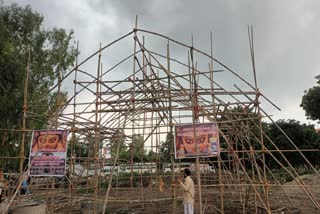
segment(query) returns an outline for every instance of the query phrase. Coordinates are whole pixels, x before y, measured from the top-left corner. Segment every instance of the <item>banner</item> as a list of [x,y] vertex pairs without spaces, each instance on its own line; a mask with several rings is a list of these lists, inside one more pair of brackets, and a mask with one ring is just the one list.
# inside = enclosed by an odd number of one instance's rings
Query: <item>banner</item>
[[66,130],[41,130],[39,131],[33,131],[33,134],[30,149],[29,164],[30,168],[29,175],[32,176],[65,176],[66,164],[67,143],[68,131]]
[[188,158],[196,158],[196,146],[198,147],[199,157],[208,157],[217,156],[220,154],[219,135],[219,131],[217,123],[205,123],[203,124],[196,124],[195,127],[191,124],[192,125],[187,125],[175,126],[175,159]]

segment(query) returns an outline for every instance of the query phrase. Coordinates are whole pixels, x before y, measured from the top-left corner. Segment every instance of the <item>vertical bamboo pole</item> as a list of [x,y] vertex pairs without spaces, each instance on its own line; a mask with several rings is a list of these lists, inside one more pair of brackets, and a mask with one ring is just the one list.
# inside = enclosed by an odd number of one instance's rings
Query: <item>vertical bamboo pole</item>
[[[264,147],[266,151],[272,157],[273,157],[276,162],[287,172],[293,177],[291,178],[298,178],[297,182],[302,189],[313,203],[315,206],[315,207],[319,209],[320,206],[319,205],[310,191],[304,183],[295,169],[286,158],[282,151],[283,150],[280,150],[274,142],[262,130],[263,136],[267,138],[268,140],[276,149],[288,165],[292,171],[292,172],[287,169],[281,162],[277,160],[271,152],[270,153],[266,147]],[[274,123],[281,132],[282,134],[286,136],[289,141],[291,140],[285,133],[281,128],[282,127],[278,126],[276,122],[272,119],[270,115],[269,115],[261,108],[260,107],[261,110],[270,121]],[[247,97],[250,101],[254,101],[251,98]],[[242,91],[240,88],[236,87],[238,90],[242,92]],[[256,140],[260,143],[259,139],[257,137]],[[255,125],[258,129],[260,127],[255,124]],[[300,152],[302,151],[298,150],[296,150]]]
[[[243,202],[243,213],[245,213],[249,202],[250,191],[249,193],[250,185],[249,187],[245,186],[243,188],[244,193]],[[244,152],[242,152],[242,157],[243,161],[242,166],[243,164],[243,168],[246,172],[246,159],[245,161],[246,153]],[[246,136],[242,135],[240,135],[241,137],[240,142],[242,146],[242,151],[244,147],[244,142],[243,144],[244,138]],[[245,176],[245,182],[247,182],[247,178]],[[241,134],[241,132],[239,133]]]
[[[103,206],[102,213],[105,214],[108,200],[109,194],[112,186],[112,182],[114,171],[115,171],[116,163],[119,157],[120,143],[118,143],[116,151],[115,161],[114,161],[112,169],[110,176],[110,177],[107,190],[105,197],[104,203]],[[129,113],[129,111],[125,113],[124,118],[125,116],[124,121],[122,129],[123,131],[121,134],[122,135],[118,134],[117,138],[120,139],[121,142],[124,137],[124,129],[126,124],[127,117]]]
[[[244,173],[248,179],[250,183],[253,188],[255,193],[265,209],[267,209],[262,197],[260,195],[259,191],[256,190],[257,186],[255,184],[250,178],[247,172],[245,170]],[[228,147],[231,148],[229,140],[224,133],[221,130],[219,131],[221,135],[225,140]],[[244,169],[242,164],[241,166],[241,162],[239,162],[242,169],[243,171]],[[234,157],[239,161],[239,157],[237,156]]]
[[[58,86],[57,90],[57,94],[56,107],[57,105],[56,112],[55,125],[55,129],[58,129],[59,123],[58,119],[59,115],[59,112],[61,108],[61,90],[62,76],[61,65],[60,67],[61,61],[61,57],[59,61],[58,72],[58,81],[57,86]],[[53,176],[51,179],[51,204],[50,209],[51,213],[54,213],[54,205],[55,191],[54,193],[55,185],[55,179]]]
[[[210,32],[210,53],[211,57],[210,66],[210,79],[212,102],[212,107],[215,123],[217,120],[217,116],[214,93],[214,88],[213,67],[213,45],[212,32]],[[224,214],[224,186],[222,182],[221,162],[221,157],[219,156],[217,157],[218,161],[218,175],[219,179],[220,197],[220,210],[222,214]]]
[[[142,209],[144,209],[144,193],[143,178],[142,174],[143,174],[142,170],[144,166],[144,146],[143,144],[143,148],[141,160],[141,172],[140,176],[141,182],[141,195]],[[144,55],[143,58],[143,66],[142,70],[143,76],[143,92],[145,99],[147,99],[145,82],[145,78],[147,77],[146,72],[146,61]],[[145,133],[146,119],[146,112],[144,112],[143,119],[143,128],[142,132],[143,140],[144,140]],[[145,45],[145,38],[143,35],[143,48]],[[139,113],[139,117],[140,119],[140,115]],[[139,129],[140,131],[140,128]],[[152,165],[151,166],[152,168]]]
[[22,125],[22,137],[20,151],[20,165],[19,167],[20,179],[22,179],[23,171],[23,165],[25,158],[25,143],[26,125],[26,120],[27,108],[28,102],[27,104],[28,88],[28,82],[30,70],[31,51],[31,49],[29,45],[28,56],[28,60],[26,70],[26,74],[24,84],[24,102],[23,106]]
[[[191,91],[192,99],[192,119],[193,127],[194,139],[196,139],[196,131],[195,127],[196,125],[196,121],[195,106],[197,105],[196,100],[197,93],[194,93],[197,87],[196,79],[195,74],[194,60],[193,49],[193,44],[190,52],[192,69],[192,78],[194,81],[194,89],[195,90]],[[199,213],[202,214],[203,209],[202,208],[202,200],[201,181],[200,173],[199,154],[199,150],[197,145],[195,141],[196,157],[196,171],[198,188],[199,202]]]
[[[28,102],[27,104],[28,88],[28,82],[30,70],[30,69],[31,49],[29,45],[28,56],[28,60],[26,68],[26,74],[24,84],[24,102],[23,106],[22,125],[22,137],[20,151],[20,156],[19,177],[19,181],[22,182],[24,173],[23,166],[25,158],[25,144],[26,126],[26,120],[27,110]],[[18,191],[19,193],[21,192],[19,191]]]
[[98,151],[98,147],[100,139],[100,130],[99,111],[99,102],[100,98],[99,97],[101,96],[99,92],[100,86],[100,82],[101,54],[101,42],[100,45],[98,60],[97,74],[96,81],[96,91],[95,110],[95,126],[94,130],[95,134],[94,147],[94,155],[93,153],[94,159],[95,170],[94,185],[94,204],[93,209],[94,207],[94,213],[98,213],[97,205],[98,185],[99,181],[98,176],[98,159],[97,155]]
[[[57,107],[56,112],[55,125],[55,129],[59,128],[58,127],[58,115],[60,103],[60,98],[61,82],[61,73],[59,69],[58,71],[58,85],[57,98],[56,105]],[[53,177],[51,177],[51,191],[50,197],[51,203],[50,210],[52,214],[54,211],[54,192],[55,182],[55,178]]]
[[89,192],[89,169],[91,157],[92,150],[91,146],[92,142],[92,136],[90,132],[89,131],[88,137],[88,141],[87,145],[88,151],[86,163],[86,185],[87,183],[86,190],[86,194],[90,193]]
[[[170,129],[169,133],[170,139],[171,140],[173,136],[173,131],[172,112],[172,107],[171,88],[171,80],[170,75],[169,75],[171,70],[170,65],[170,50],[169,41],[168,39],[167,46],[167,70],[168,72],[167,77],[168,81],[169,105],[169,125]],[[177,212],[176,211],[177,202],[176,201],[176,191],[175,186],[176,185],[171,185],[172,198],[173,208],[173,213]],[[171,166],[174,166],[174,146],[175,146],[173,142],[169,142],[171,143]],[[171,172],[171,180],[172,184],[175,182],[175,174],[173,169]]]
[[[253,164],[254,164],[253,161],[254,156],[251,151],[250,154],[251,163],[252,167],[251,168],[252,172],[252,179],[255,184],[255,172]],[[248,26],[249,42],[250,51],[251,57],[251,61],[252,59],[252,53],[250,35],[249,31],[249,27]],[[253,71],[255,86],[257,89],[257,84],[256,80],[255,69],[254,64],[253,66]],[[257,204],[257,197],[255,194],[254,198],[255,204],[255,212],[259,211],[256,209],[258,209]],[[250,135],[248,132],[247,137],[247,142],[250,142]],[[249,129],[248,120],[246,123],[246,129]]]
[[[79,44],[79,40],[77,43],[77,49],[76,64],[76,68],[74,72],[74,88],[73,107],[73,117],[72,130],[71,128],[72,133],[71,150],[71,160],[70,164],[72,171],[73,172],[69,171],[69,175],[72,174],[72,176],[69,176],[70,182],[69,187],[70,191],[70,203],[72,207],[73,199],[73,179],[75,175],[75,164],[76,158],[75,160],[74,154],[76,139],[75,131],[76,127],[76,105],[77,87],[77,82],[78,64],[78,56]],[[81,150],[80,153],[81,155]]]
[[[54,125],[56,130],[58,128],[59,124],[58,125],[59,121],[58,123],[59,112],[61,108],[61,91],[62,75],[61,66],[59,65],[58,68],[58,80],[57,87],[58,85],[57,92],[57,97],[56,104],[57,108],[56,109],[56,114],[55,123]],[[60,60],[59,64],[62,62],[61,61],[61,57]]]
[[[157,168],[156,173],[156,177],[158,180],[159,183],[160,181],[160,174],[161,174],[158,170],[158,165],[160,168],[161,162],[161,158],[159,152],[160,152],[159,147],[160,145],[158,139],[158,128],[156,128],[155,131],[155,140],[154,139],[154,135],[152,135],[151,140],[151,146],[153,146],[155,141],[156,150],[156,162]],[[152,110],[151,115],[150,127],[154,127],[152,126],[158,124],[157,120],[157,116],[154,120],[154,113]],[[151,84],[154,84],[154,78],[155,76],[153,71],[152,73],[152,69],[151,67],[149,68],[152,81],[151,79]],[[146,61],[148,60],[150,65],[152,65],[152,59],[150,55],[148,55],[148,59],[146,55]],[[160,188],[158,188],[157,194],[157,198],[159,198],[159,196]],[[157,161],[158,159],[158,163]]]
[[[262,147],[262,150],[265,151],[264,138],[263,139],[262,126],[262,117],[260,109],[259,99],[259,95],[260,93],[257,85],[256,70],[255,66],[254,49],[253,34],[253,30],[252,25],[250,31],[248,26],[248,29],[249,39],[251,56],[253,72],[255,85],[256,93],[257,93],[256,97],[255,104],[258,110],[259,120],[260,139]],[[266,172],[265,156],[265,152],[262,153],[263,167],[264,183],[264,187],[266,202],[268,210],[266,211],[269,213],[271,213],[270,205],[269,200],[269,193],[267,177]]]
[[134,118],[135,104],[135,95],[136,88],[135,83],[136,77],[135,66],[136,68],[136,63],[137,55],[136,57],[137,41],[137,30],[138,20],[138,16],[136,16],[134,32],[134,45],[133,64],[133,76],[132,74],[133,81],[132,79],[133,87],[133,91],[131,99],[133,108],[132,124],[132,141],[130,149],[131,149],[131,168],[130,187],[132,192],[133,184],[133,161],[134,147],[133,142],[135,135],[135,122]]
[[133,160],[134,150],[133,139],[132,137],[132,141],[130,145],[130,170],[131,168],[130,172],[131,170],[130,181],[130,190],[132,193],[133,189]]
[[[101,131],[100,125],[101,127],[101,123],[102,115],[101,117],[102,111],[102,105],[100,103],[99,107],[99,114],[98,118],[99,124],[99,134],[98,149],[98,155],[99,173],[98,180],[99,180],[98,185],[98,195],[100,195],[101,183],[99,179],[101,177],[103,172],[104,175],[104,165],[105,161],[104,159],[101,163],[102,157],[100,151],[102,151],[102,140]],[[100,102],[101,103],[103,99],[102,98],[102,85],[104,84],[99,84],[100,88],[99,89],[99,104]],[[104,76],[102,75],[103,69],[103,63],[101,63],[100,68],[100,73],[99,80],[100,78],[100,83],[104,82],[103,81],[102,77]]]
[[[118,159],[114,159],[113,163],[116,163],[117,165],[117,169],[116,184],[116,199],[118,199],[118,195],[119,181],[119,168],[120,170],[119,165],[120,167],[119,157]],[[122,126],[121,125],[121,112],[119,112],[118,121],[118,127]],[[111,171],[110,172],[111,174]]]
[[193,82],[194,78],[193,80],[192,75],[191,60],[191,52],[188,52],[188,65],[189,69],[188,70],[190,86],[188,87],[190,87],[190,91],[189,95],[191,102],[192,100],[192,92],[194,89],[193,90],[194,84]]
[[[256,177],[255,173],[254,164],[254,159],[253,159],[254,157],[252,153],[252,151],[249,155],[251,161],[251,165],[252,179],[253,184],[257,183],[256,182],[255,175]],[[254,198],[255,211],[257,214],[258,210],[257,199],[257,195],[255,193]],[[247,133],[247,142],[250,142],[250,135],[251,134]],[[249,129],[248,120],[246,123],[246,129]],[[255,188],[257,187],[252,187]]]

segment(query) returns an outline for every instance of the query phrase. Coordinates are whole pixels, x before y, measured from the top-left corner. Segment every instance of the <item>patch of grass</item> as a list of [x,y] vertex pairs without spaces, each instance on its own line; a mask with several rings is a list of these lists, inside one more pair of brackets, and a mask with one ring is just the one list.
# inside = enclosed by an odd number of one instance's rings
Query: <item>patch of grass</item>
[[[273,169],[272,172],[274,176],[280,183],[284,183],[293,181],[294,179],[285,169],[281,168],[282,169]],[[309,169],[303,166],[298,166],[296,167],[295,168],[296,172],[300,175],[308,174],[312,174],[313,172],[313,170],[311,169]],[[273,181],[275,180],[270,174],[269,179],[269,180]],[[294,175],[296,174],[292,172],[294,171],[293,170],[288,168],[288,172],[289,171]]]

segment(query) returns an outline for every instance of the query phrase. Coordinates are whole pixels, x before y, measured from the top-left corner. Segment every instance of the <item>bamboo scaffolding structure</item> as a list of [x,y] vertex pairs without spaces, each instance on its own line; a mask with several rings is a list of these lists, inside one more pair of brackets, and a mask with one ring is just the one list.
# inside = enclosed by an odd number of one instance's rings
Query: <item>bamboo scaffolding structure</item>
[[[85,203],[93,203],[93,213],[104,212],[115,207],[115,203],[139,204],[141,209],[148,209],[153,202],[169,204],[172,213],[176,213],[179,208],[180,194],[181,190],[173,185],[177,174],[175,165],[189,164],[195,167],[196,188],[197,196],[195,209],[199,213],[206,213],[209,207],[220,213],[227,213],[229,201],[241,212],[246,213],[250,211],[270,213],[284,209],[279,207],[275,208],[270,193],[275,197],[283,197],[293,206],[295,199],[288,194],[285,187],[300,187],[302,194],[316,209],[320,209],[319,200],[311,190],[319,185],[306,183],[283,153],[298,153],[308,167],[320,178],[319,172],[306,158],[306,153],[320,153],[319,149],[300,149],[296,144],[274,121],[261,106],[262,101],[270,103],[275,109],[280,109],[260,92],[258,86],[252,27],[248,28],[249,47],[252,68],[253,84],[228,66],[214,57],[212,33],[210,33],[210,54],[195,48],[193,38],[190,46],[161,34],[138,28],[138,18],[136,17],[134,29],[123,36],[104,46],[81,62],[76,58],[75,67],[64,76],[58,74],[58,81],[41,98],[27,104],[28,76],[25,80],[23,118],[21,130],[0,127],[3,144],[7,143],[10,135],[22,134],[20,155],[16,157],[0,156],[0,161],[20,160],[19,170],[20,176],[24,175],[23,162],[29,159],[24,157],[24,142],[32,130],[28,129],[27,121],[47,120],[47,127],[71,130],[71,156],[67,161],[69,168],[66,180],[59,182],[54,179],[45,179],[31,187],[37,191],[47,191],[43,195],[35,194],[24,196],[18,199],[29,199],[46,196],[50,212],[54,213],[72,207],[80,207]],[[196,159],[176,160],[174,150],[174,126],[184,124],[193,124],[193,137],[197,136],[195,125],[210,122],[218,124],[220,139],[220,156],[208,158],[199,156],[199,149],[195,143]],[[293,148],[280,149],[263,130],[262,121],[267,119],[274,123],[283,135],[291,144]],[[57,104],[50,106],[56,110],[54,114],[40,115],[35,109],[46,106],[40,102],[53,92],[58,92]],[[114,60],[109,48],[122,44],[124,39],[132,41],[134,49],[120,59]],[[266,162],[266,157],[270,158],[296,182],[292,184],[281,183]],[[151,48],[145,41],[145,36],[152,36],[160,39],[165,44],[163,52]],[[61,90],[73,75],[73,94],[63,103],[60,98]],[[149,164],[152,168],[151,172],[145,173],[142,168],[137,170],[135,166]],[[134,152],[140,148],[149,150],[151,155],[146,159],[144,153],[138,155]],[[228,87],[224,87],[220,78],[231,74],[230,83],[224,83]],[[96,74],[87,65],[98,59]],[[188,56],[176,55],[175,47],[182,48]],[[126,159],[122,158],[123,150],[120,151],[120,141],[125,145]],[[18,193],[17,189],[10,199],[10,204],[14,204],[14,200]],[[101,155],[104,148],[110,151],[109,157]],[[68,189],[56,189],[55,185],[68,185]],[[202,164],[210,166],[215,170],[201,169]],[[108,63],[102,63],[102,56],[108,55]],[[21,176],[17,185],[19,189],[23,180]],[[203,70],[203,61],[210,62],[205,65],[207,70]],[[165,170],[169,164],[171,168],[170,173]],[[28,73],[31,61],[29,51]],[[128,167],[129,173],[120,167]],[[161,182],[165,184],[161,190]],[[240,82],[241,87],[236,86]],[[265,143],[270,142],[270,146]]]

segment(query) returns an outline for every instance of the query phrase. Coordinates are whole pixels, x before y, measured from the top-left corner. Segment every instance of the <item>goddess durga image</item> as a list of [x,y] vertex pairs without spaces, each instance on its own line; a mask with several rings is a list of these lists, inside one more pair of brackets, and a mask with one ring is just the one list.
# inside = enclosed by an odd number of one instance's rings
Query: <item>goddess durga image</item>
[[39,133],[41,134],[39,135],[33,139],[32,148],[32,152],[46,152],[50,151],[63,152],[66,150],[66,138],[65,140],[62,134]]
[[188,156],[188,154],[192,155],[196,154],[196,150],[195,143],[198,148],[199,154],[210,154],[210,144],[208,140],[208,135],[206,134],[202,134],[204,135],[198,135],[194,140],[194,137],[190,136],[182,136],[182,144],[180,145],[180,149],[183,149],[185,153],[186,156]]
[[192,125],[176,126],[175,133],[176,133],[175,138],[175,157],[180,158],[195,157],[197,154],[197,149],[200,156],[208,156],[206,157],[216,156],[220,154],[219,147],[219,130],[217,124],[213,123],[211,124],[199,124],[195,127]]

